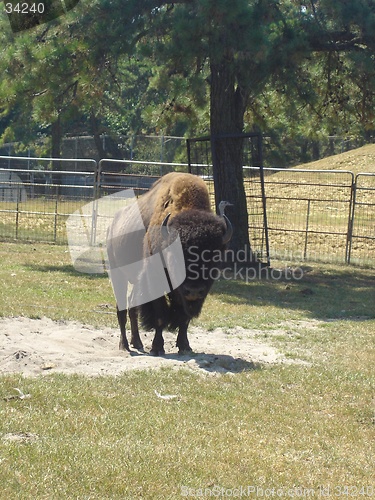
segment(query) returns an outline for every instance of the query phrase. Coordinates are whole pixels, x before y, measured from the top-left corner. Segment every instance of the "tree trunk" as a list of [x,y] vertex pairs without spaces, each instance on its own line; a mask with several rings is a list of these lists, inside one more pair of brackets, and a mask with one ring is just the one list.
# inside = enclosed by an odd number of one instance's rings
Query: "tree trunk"
[[[59,114],[56,121],[51,124],[51,157],[57,159],[61,158],[61,143],[62,139],[61,134],[61,120]],[[61,161],[57,161],[53,162],[53,166],[54,170],[61,170]]]
[[107,158],[106,157],[106,153],[104,149],[102,140],[100,136],[99,123],[98,119],[97,118],[94,113],[91,113],[90,118],[90,122],[95,144],[98,154],[99,161],[101,159]]
[[[57,120],[51,124],[51,156],[54,160],[52,162],[52,169],[55,171],[62,171],[62,162],[58,160],[61,158],[61,144],[62,140],[61,123],[60,115],[58,115]],[[56,185],[56,194],[59,195],[59,186],[61,183],[61,174],[54,174],[52,178],[53,184]]]
[[320,145],[318,140],[313,140],[312,143],[312,157],[314,161],[318,160],[321,158],[320,153]]
[[217,64],[211,63],[211,87],[210,92],[211,107],[210,124],[214,182],[215,186],[215,199],[216,207],[222,199],[231,202],[234,206],[227,209],[226,214],[232,222],[234,231],[230,245],[235,254],[241,250],[241,259],[245,250],[250,263],[254,261],[249,242],[247,205],[243,179],[243,139],[232,136],[243,133],[244,117],[246,106],[246,95],[241,87],[236,84],[236,80],[230,65],[224,62]]

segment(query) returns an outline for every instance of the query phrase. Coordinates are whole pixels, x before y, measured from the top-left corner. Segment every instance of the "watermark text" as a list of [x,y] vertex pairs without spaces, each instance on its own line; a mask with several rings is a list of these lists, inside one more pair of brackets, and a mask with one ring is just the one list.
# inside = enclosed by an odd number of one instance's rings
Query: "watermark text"
[[203,488],[194,488],[186,486],[181,486],[180,493],[182,497],[189,498],[304,498],[351,497],[370,498],[375,496],[375,488],[372,486],[355,486],[343,485],[339,486],[327,485],[323,485],[316,488],[309,488],[297,486],[291,488],[283,487],[262,487],[253,485],[241,486],[233,488],[226,488],[216,485]]

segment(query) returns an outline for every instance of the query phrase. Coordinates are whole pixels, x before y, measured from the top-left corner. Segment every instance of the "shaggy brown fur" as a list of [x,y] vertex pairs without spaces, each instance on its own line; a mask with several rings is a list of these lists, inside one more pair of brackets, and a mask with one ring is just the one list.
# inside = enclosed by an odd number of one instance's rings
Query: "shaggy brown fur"
[[146,229],[150,226],[160,226],[165,218],[167,214],[171,213],[171,220],[178,213],[185,210],[194,209],[211,212],[209,196],[205,182],[200,178],[191,174],[184,173],[172,172],[164,176],[153,185],[151,190],[139,199],[139,205]]

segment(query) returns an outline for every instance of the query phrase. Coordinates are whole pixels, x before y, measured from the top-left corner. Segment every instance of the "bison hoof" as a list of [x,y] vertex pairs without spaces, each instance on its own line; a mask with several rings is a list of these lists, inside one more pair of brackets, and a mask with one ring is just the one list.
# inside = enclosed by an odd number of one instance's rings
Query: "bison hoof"
[[128,344],[126,343],[125,345],[124,343],[120,341],[119,345],[119,349],[122,350],[130,352],[130,349]]
[[162,348],[158,350],[154,349],[151,350],[150,353],[151,356],[161,356],[165,355],[165,351],[164,348]]
[[142,343],[131,343],[132,347],[137,350],[143,352],[144,352],[144,347]]
[[191,347],[189,346],[187,347],[179,348],[178,354],[181,355],[187,355],[192,353],[193,351]]

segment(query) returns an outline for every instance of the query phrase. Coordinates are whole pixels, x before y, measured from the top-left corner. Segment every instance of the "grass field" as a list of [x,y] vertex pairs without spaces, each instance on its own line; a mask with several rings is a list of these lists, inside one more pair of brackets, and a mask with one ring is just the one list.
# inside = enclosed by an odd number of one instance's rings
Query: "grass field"
[[[228,497],[246,493],[251,498],[277,496],[294,497],[353,496],[369,499],[375,495],[375,342],[375,271],[342,266],[314,265],[302,268],[303,276],[301,280],[265,279],[248,282],[229,280],[216,283],[202,314],[196,323],[210,331],[217,327],[228,328],[237,325],[256,330],[257,335],[284,352],[290,360],[304,359],[304,364],[258,365],[243,372],[202,376],[185,370],[133,371],[117,377],[93,377],[52,375],[30,378],[19,375],[5,375],[0,378],[0,471],[1,498],[16,499],[156,499],[204,496]],[[107,277],[78,274],[71,265],[67,248],[63,246],[2,243],[0,247],[2,293],[0,299],[0,311],[3,316],[46,316],[56,319],[73,319],[96,326],[115,325],[112,291]],[[154,390],[180,396],[169,401],[156,398]],[[31,397],[10,399],[15,387]]]

